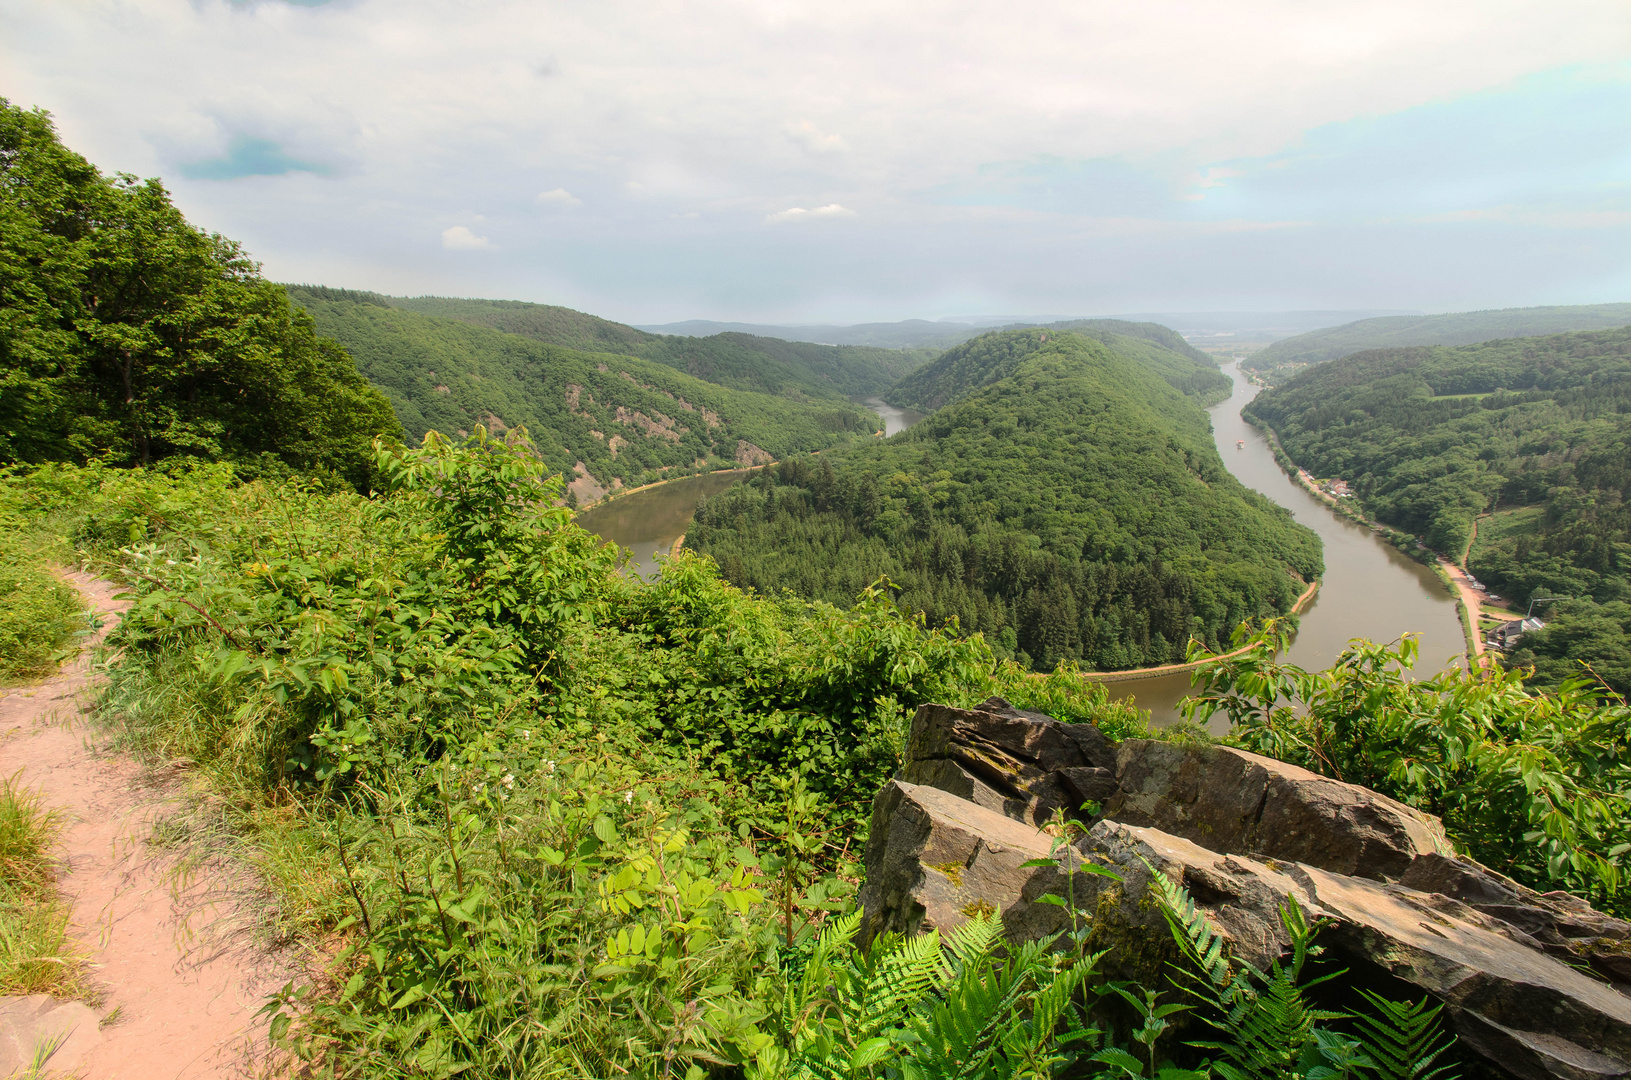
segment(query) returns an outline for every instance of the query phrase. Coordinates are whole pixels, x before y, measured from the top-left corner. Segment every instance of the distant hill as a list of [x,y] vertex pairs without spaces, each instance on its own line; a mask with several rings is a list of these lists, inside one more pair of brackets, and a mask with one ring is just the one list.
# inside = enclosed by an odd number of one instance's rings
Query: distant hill
[[1446,314],[1371,318],[1314,331],[1278,341],[1250,356],[1242,366],[1263,376],[1268,382],[1276,382],[1303,366],[1325,362],[1372,349],[1435,345],[1454,346],[1504,339],[1544,336],[1561,333],[1614,328],[1631,324],[1631,303],[1520,308]]
[[1203,339],[1240,337],[1243,341],[1267,341],[1376,316],[1421,314],[1413,311],[1387,310],[1313,310],[1274,312],[1186,312],[1123,314],[1088,318],[1045,315],[1001,318],[985,316],[946,321],[910,320],[849,325],[778,325],[696,320],[656,325],[641,324],[638,329],[658,334],[701,336],[737,332],[797,341],[902,348],[949,348],[989,331],[1041,326],[1066,328],[1075,322],[1112,320],[1136,323],[1152,323]]
[[1106,670],[1182,660],[1192,635],[1220,648],[1241,620],[1285,613],[1322,567],[1318,538],[1265,497],[1244,487],[1223,466],[1199,402],[1176,392],[1150,365],[1081,334],[1032,328],[986,335],[952,351],[1008,374],[971,390],[904,434],[790,460],[701,503],[685,546],[714,556],[727,580],[775,596],[783,590],[845,606],[882,574],[899,587],[898,603],[940,627],[955,619],[963,632],[982,631],[998,653],[1046,671],[1067,660]]
[[574,349],[611,352],[641,357],[725,386],[805,400],[868,397],[882,392],[908,371],[937,355],[938,351],[903,352],[896,348],[818,344],[734,329],[705,336],[657,334],[562,307],[524,302],[436,297],[407,298],[379,296],[386,304],[419,313],[452,319]]
[[913,319],[904,321],[847,325],[792,325],[788,326],[695,320],[659,325],[641,325],[639,329],[658,334],[701,337],[725,333],[739,333],[819,344],[869,346],[896,349],[919,348],[949,348],[984,332],[986,328],[970,324]]
[[432,429],[455,435],[482,423],[491,430],[526,425],[548,465],[572,478],[579,502],[618,486],[632,486],[658,477],[752,463],[836,445],[870,435],[879,425],[875,415],[831,392],[817,402],[719,386],[652,361],[606,351],[594,352],[565,348],[463,321],[407,309],[377,294],[326,288],[289,286],[288,297],[309,314],[320,332],[344,345],[365,377],[385,392],[411,440]]
[[1059,336],[1074,333],[1097,341],[1160,377],[1181,392],[1210,404],[1228,393],[1231,383],[1208,356],[1190,347],[1178,334],[1164,327],[1111,320],[1078,320],[1041,328],[993,331],[953,349],[906,376],[883,396],[890,404],[929,412],[951,404],[968,395],[1012,376],[1028,357]]

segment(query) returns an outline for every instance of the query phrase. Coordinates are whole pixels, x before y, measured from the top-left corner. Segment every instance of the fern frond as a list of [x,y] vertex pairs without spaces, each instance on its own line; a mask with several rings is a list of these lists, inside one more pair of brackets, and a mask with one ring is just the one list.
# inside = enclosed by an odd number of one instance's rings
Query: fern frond
[[1361,988],[1360,992],[1376,1013],[1357,1012],[1353,1018],[1365,1052],[1373,1062],[1371,1070],[1377,1080],[1454,1080],[1454,1065],[1434,1065],[1454,1043],[1454,1038],[1443,1034],[1440,1027],[1443,1005],[1429,1005],[1430,999],[1424,997],[1419,1003],[1396,1002]]
[[960,965],[965,967],[978,965],[993,953],[1003,935],[1003,924],[998,916],[993,913],[975,915],[954,931],[947,942],[947,946]]

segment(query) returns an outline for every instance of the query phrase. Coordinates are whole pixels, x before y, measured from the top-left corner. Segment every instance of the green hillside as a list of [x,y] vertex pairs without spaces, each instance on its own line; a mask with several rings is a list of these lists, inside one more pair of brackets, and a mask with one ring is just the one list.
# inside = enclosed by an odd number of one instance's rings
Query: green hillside
[[1379,519],[1424,536],[1428,544],[1458,560],[1473,540],[1468,568],[1523,611],[1533,597],[1570,597],[1550,608],[1551,628],[1526,640],[1514,663],[1536,663],[1548,685],[1581,672],[1583,659],[1621,692],[1631,692],[1631,418],[1631,328],[1458,346],[1374,351],[1314,367],[1252,401],[1245,414],[1276,429],[1293,460],[1318,476],[1346,478],[1367,511]]
[[998,650],[1044,670],[1071,659],[1104,670],[1180,661],[1192,635],[1219,646],[1241,619],[1285,612],[1322,565],[1317,538],[1266,499],[1235,481],[1216,454],[1206,413],[1142,363],[1079,334],[1025,330],[985,336],[959,351],[993,358],[1007,375],[966,393],[911,430],[888,440],[792,461],[702,503],[685,546],[713,556],[731,582],[771,594],[783,590],[844,605],[882,574],[903,588],[899,602],[940,626],[955,617],[965,631],[982,631]]
[[1502,339],[1544,336],[1553,334],[1614,328],[1631,324],[1631,303],[1520,308],[1421,316],[1393,316],[1368,319],[1306,333],[1272,343],[1243,362],[1244,369],[1259,373],[1270,384],[1283,380],[1303,366],[1325,362],[1367,350],[1410,346],[1463,345]]
[[812,401],[873,396],[882,392],[907,372],[939,354],[935,349],[904,350],[848,345],[822,345],[736,332],[721,333],[706,337],[653,334],[562,307],[511,301],[468,300],[436,297],[405,298],[382,297],[390,305],[425,314],[454,319],[584,351],[617,352],[655,361],[705,380],[730,387]]
[[412,441],[433,428],[449,435],[471,432],[478,423],[493,431],[524,424],[550,468],[576,477],[574,495],[581,502],[615,486],[633,486],[666,475],[733,466],[834,446],[859,436],[870,437],[880,424],[873,414],[834,395],[813,404],[714,385],[650,361],[612,353],[591,353],[555,346],[461,321],[407,310],[374,294],[289,286],[288,295],[309,313],[320,330],[345,345],[366,377],[385,392]]
[[1145,367],[1182,392],[1210,404],[1228,395],[1232,384],[1209,357],[1188,346],[1179,335],[1164,327],[1113,320],[1083,320],[1054,327],[993,332],[959,346],[907,375],[883,396],[892,405],[930,412],[1011,376],[1029,355],[1065,330],[1096,340]]

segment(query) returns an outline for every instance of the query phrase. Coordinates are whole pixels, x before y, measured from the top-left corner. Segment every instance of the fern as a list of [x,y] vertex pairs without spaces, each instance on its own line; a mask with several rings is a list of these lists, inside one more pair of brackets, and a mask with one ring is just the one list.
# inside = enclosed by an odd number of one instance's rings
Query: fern
[[1360,990],[1361,994],[1375,1011],[1375,1015],[1356,1013],[1353,1020],[1367,1041],[1366,1050],[1371,1060],[1369,1068],[1377,1080],[1448,1080],[1453,1065],[1433,1065],[1452,1046],[1453,1040],[1440,1032],[1441,1004],[1429,1007],[1427,998],[1414,1005],[1407,1002],[1395,1002],[1368,991]]
[[[1442,1008],[1395,1002],[1361,990],[1378,1014],[1354,1016],[1312,1008],[1307,991],[1344,973],[1336,971],[1310,981],[1303,978],[1305,963],[1322,952],[1313,944],[1323,921],[1309,922],[1295,896],[1289,895],[1280,913],[1291,946],[1288,958],[1274,960],[1268,973],[1230,959],[1223,940],[1186,890],[1146,862],[1153,890],[1185,962],[1174,980],[1209,1007],[1203,1018],[1224,1037],[1189,1044],[1220,1055],[1210,1066],[1224,1080],[1286,1080],[1301,1075],[1313,1080],[1336,1080],[1364,1070],[1378,1080],[1450,1080],[1451,1066],[1432,1067],[1454,1041],[1440,1036],[1438,1018]],[[1350,1018],[1358,1029],[1359,1040],[1349,1040],[1318,1025]]]

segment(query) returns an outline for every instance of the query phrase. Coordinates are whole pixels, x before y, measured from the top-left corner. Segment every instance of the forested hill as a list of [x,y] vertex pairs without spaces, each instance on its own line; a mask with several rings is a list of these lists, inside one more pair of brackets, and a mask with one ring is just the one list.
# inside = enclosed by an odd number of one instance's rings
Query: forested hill
[[963,396],[901,436],[786,462],[702,504],[685,546],[713,555],[729,580],[770,594],[784,589],[847,606],[862,588],[883,574],[902,587],[901,604],[939,624],[956,617],[967,632],[981,631],[1002,651],[1046,670],[1068,659],[1106,670],[1179,661],[1192,634],[1220,646],[1240,619],[1285,612],[1322,567],[1318,539],[1283,510],[1236,481],[1218,458],[1204,410],[1140,362],[1079,334],[1025,330],[987,336],[977,345],[1004,363],[1009,375]]
[[580,502],[616,485],[633,486],[667,475],[747,464],[833,446],[857,437],[870,438],[879,425],[874,414],[835,395],[813,403],[717,386],[657,363],[623,355],[572,350],[456,320],[405,310],[374,294],[288,286],[288,294],[310,314],[320,331],[343,344],[365,376],[385,392],[412,441],[431,428],[450,435],[472,431],[478,422],[493,430],[525,425],[549,467],[574,477],[574,495]]
[[[883,395],[891,405],[932,412],[980,389],[1010,377],[1027,358],[1052,340],[1060,340],[1061,330],[1052,327],[992,332],[953,348],[938,359],[912,372]],[[1140,324],[1111,320],[1085,320],[1065,325],[1075,333],[1098,341],[1156,374],[1183,393],[1211,404],[1227,395],[1232,384],[1208,356],[1188,346],[1175,332],[1153,324]]]
[[864,397],[879,394],[906,373],[937,355],[939,350],[815,344],[733,332],[703,337],[654,334],[562,307],[520,302],[424,297],[414,298],[380,297],[393,306],[479,325],[553,344],[588,351],[621,353],[655,361],[705,380],[738,389],[811,400]]
[[1277,341],[1246,359],[1242,367],[1262,375],[1271,383],[1282,381],[1303,366],[1325,362],[1367,350],[1394,347],[1473,344],[1486,341],[1613,328],[1631,324],[1631,303],[1521,308],[1420,316],[1395,316],[1372,318],[1310,332]]
[[1571,597],[1548,609],[1555,617],[1547,631],[1527,637],[1514,662],[1536,662],[1546,683],[1582,671],[1577,660],[1586,660],[1620,692],[1631,692],[1631,327],[1614,330],[1498,341],[1468,346],[1381,350],[1319,365],[1254,399],[1245,414],[1276,429],[1293,460],[1318,476],[1346,478],[1368,512],[1382,520],[1424,536],[1431,546],[1459,559],[1477,529],[1468,564],[1473,573],[1524,610],[1532,597]]

